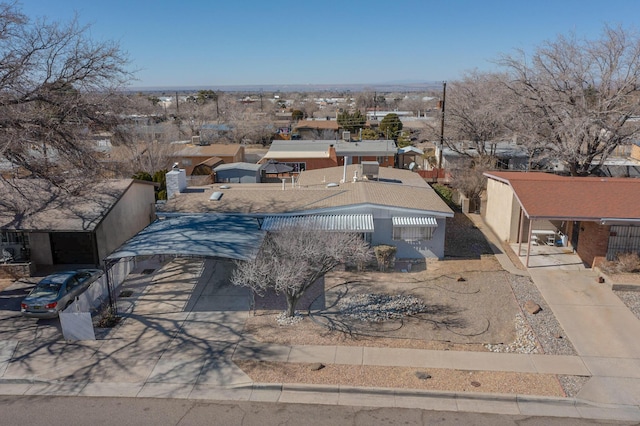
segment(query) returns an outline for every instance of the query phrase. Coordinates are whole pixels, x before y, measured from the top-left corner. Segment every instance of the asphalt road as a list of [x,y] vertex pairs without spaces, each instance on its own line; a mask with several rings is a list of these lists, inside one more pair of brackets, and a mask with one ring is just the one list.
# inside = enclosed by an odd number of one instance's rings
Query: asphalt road
[[191,400],[169,399],[71,397],[48,396],[0,396],[0,423],[4,426],[22,425],[39,426],[63,425],[67,426],[104,425],[241,425],[245,426],[260,425],[337,425],[367,426],[382,425],[483,425],[489,426],[516,425],[558,425],[567,426],[591,424],[631,425],[631,422],[611,422],[592,420],[546,417],[532,417],[490,414],[431,411],[417,409],[371,408],[339,406],[246,402],[202,402]]

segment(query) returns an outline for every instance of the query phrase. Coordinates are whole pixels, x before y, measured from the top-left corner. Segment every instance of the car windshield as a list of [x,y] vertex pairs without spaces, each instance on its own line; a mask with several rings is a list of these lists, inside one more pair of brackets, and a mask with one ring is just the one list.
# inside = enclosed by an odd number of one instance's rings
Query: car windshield
[[34,296],[39,297],[51,295],[57,295],[61,287],[62,283],[58,283],[54,282],[45,281],[37,284],[36,286],[30,294],[30,296]]

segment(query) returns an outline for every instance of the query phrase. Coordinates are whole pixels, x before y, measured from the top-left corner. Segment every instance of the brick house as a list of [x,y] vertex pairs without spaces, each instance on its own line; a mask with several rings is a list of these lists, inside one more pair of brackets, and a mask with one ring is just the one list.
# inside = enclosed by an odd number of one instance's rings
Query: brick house
[[589,268],[602,259],[614,260],[619,253],[640,252],[640,179],[625,178],[571,177],[532,172],[486,172],[487,181],[486,206],[483,216],[486,223],[503,242],[527,244],[527,264],[531,246],[541,244],[572,248]]
[[271,159],[293,166],[295,172],[320,169],[355,164],[360,164],[364,162],[377,162],[380,167],[394,167],[397,150],[397,146],[393,140],[367,140],[354,142],[325,140],[314,140],[288,141],[274,140],[267,154],[262,158],[261,162],[265,162]]

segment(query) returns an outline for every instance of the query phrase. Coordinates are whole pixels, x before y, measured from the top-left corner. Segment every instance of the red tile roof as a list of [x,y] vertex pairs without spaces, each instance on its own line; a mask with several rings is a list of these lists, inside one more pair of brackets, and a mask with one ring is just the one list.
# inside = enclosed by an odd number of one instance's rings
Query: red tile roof
[[536,172],[486,172],[487,177],[509,184],[513,190],[523,209],[528,217],[555,219],[582,220],[621,219],[640,219],[640,179],[626,178],[576,177],[568,177]]

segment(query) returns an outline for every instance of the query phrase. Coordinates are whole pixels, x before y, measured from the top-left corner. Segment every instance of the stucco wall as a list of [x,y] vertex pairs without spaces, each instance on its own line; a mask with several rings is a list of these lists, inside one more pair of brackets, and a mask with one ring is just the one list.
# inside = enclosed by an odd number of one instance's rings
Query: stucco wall
[[493,179],[487,179],[486,204],[486,209],[484,212],[484,218],[485,222],[502,241],[517,241],[518,235],[518,227],[520,207],[509,185]]
[[119,247],[122,243],[133,236],[149,224],[153,219],[155,202],[154,189],[152,185],[134,182],[99,225],[96,229],[96,235],[98,248],[98,252],[100,263],[109,254]]

